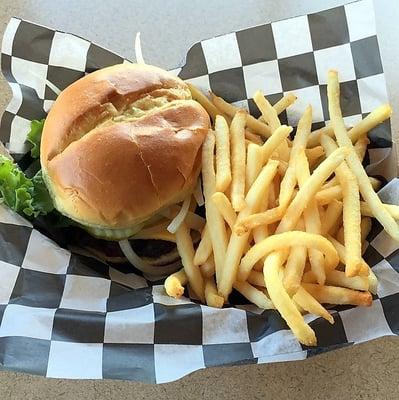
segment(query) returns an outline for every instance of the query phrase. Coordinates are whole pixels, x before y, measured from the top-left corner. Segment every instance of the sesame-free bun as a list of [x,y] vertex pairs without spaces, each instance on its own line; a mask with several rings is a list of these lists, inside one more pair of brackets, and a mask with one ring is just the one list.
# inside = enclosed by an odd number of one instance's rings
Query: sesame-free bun
[[149,65],[121,64],[99,70],[83,77],[62,91],[50,111],[44,125],[41,143],[41,162],[44,179],[58,211],[83,225],[96,228],[128,229],[148,219],[162,209],[183,199],[194,187],[200,170],[201,146],[210,125],[209,116],[200,104],[191,99],[190,91],[184,82],[163,70]]

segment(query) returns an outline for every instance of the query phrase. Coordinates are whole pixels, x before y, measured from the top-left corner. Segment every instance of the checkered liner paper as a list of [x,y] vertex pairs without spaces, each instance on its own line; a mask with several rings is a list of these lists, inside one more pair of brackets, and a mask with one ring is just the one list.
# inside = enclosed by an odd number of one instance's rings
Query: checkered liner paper
[[[318,338],[318,348],[301,346],[275,310],[261,311],[236,294],[232,295],[234,306],[215,310],[184,298],[177,300],[167,297],[160,281],[152,282],[129,271],[119,271],[91,258],[79,256],[63,249],[33,228],[31,224],[2,205],[0,211],[0,368],[62,378],[116,378],[158,383],[172,381],[201,368],[228,364],[259,363],[303,359],[322,352],[399,332],[399,249],[375,223],[365,256],[379,280],[378,294],[369,308],[333,307],[334,325],[311,315],[306,316]],[[328,120],[326,93],[326,71],[333,66],[340,71],[344,116],[348,124],[356,122],[378,105],[387,101],[386,86],[378,48],[372,1],[361,1],[322,12],[250,28],[196,43],[188,52],[184,66],[175,70],[182,78],[257,113],[251,95],[260,87],[273,103],[290,90],[299,98],[283,117],[294,126],[308,102],[313,106],[315,128]],[[63,88],[90,71],[126,61],[119,56],[79,37],[14,18],[9,22],[3,38],[1,61],[2,70],[12,89],[13,97],[1,120],[0,138],[17,158],[26,153],[25,137],[31,120],[43,118],[57,96],[51,87]],[[392,181],[381,190],[381,198],[390,203],[399,198],[399,181],[396,177],[389,122],[370,132],[371,145],[367,158],[370,173]]]

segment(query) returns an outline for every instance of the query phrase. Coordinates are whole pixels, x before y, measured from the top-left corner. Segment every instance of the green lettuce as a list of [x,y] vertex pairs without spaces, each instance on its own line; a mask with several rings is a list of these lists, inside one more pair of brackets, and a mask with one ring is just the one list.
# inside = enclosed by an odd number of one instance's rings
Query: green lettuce
[[49,213],[53,208],[53,204],[43,180],[41,169],[32,179],[28,178],[12,160],[0,155],[0,198],[4,203],[19,214],[33,218]]
[[35,120],[31,121],[30,128],[30,130],[27,135],[27,139],[26,139],[32,146],[31,150],[31,154],[32,158],[38,158],[40,154],[40,145],[41,137],[45,119],[41,119],[43,120]]

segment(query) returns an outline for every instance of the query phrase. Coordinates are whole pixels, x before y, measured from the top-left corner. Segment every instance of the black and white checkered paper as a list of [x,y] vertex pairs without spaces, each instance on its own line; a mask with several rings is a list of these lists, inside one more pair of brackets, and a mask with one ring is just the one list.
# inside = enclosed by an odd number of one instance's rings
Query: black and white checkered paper
[[[310,315],[305,317],[316,332],[319,347],[309,348],[300,345],[277,312],[258,310],[236,294],[232,296],[235,306],[216,310],[185,299],[177,300],[167,297],[161,285],[156,285],[133,273],[122,273],[94,259],[77,255],[65,250],[33,228],[31,224],[5,207],[0,205],[0,368],[62,378],[116,378],[158,383],[172,381],[201,368],[228,364],[261,363],[303,359],[322,352],[383,336],[399,333],[399,249],[376,223],[368,239],[370,243],[365,256],[379,279],[378,294],[369,308],[334,307],[334,325]],[[372,2],[365,0],[318,13],[254,27],[196,43],[188,52],[185,65],[175,70],[180,76],[205,90],[210,89],[228,100],[257,113],[251,95],[260,87],[273,103],[287,92],[294,92],[299,100],[282,117],[294,126],[306,104],[311,103],[314,110],[314,126],[318,126],[329,120],[326,97],[326,71],[336,67],[341,73],[344,116],[348,124],[358,121],[378,105],[388,100],[377,40]],[[1,120],[0,137],[17,159],[27,152],[25,138],[31,120],[45,117],[56,96],[54,87],[62,89],[85,74],[99,68],[126,61],[119,56],[79,37],[14,18],[9,22],[3,38],[1,60],[2,70],[12,89],[13,97]],[[371,147],[368,152],[369,172],[391,181],[397,174],[393,157],[390,126],[389,121],[370,133]],[[399,181],[395,178],[380,193],[386,202],[398,200]]]

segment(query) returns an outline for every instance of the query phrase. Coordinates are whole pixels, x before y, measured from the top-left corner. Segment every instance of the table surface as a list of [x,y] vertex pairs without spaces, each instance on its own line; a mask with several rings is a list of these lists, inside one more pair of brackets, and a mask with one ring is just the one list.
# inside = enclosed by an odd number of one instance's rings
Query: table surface
[[[72,381],[55,379],[51,380],[33,376],[7,372],[0,373],[0,397],[6,399],[120,399],[124,398],[135,399],[155,398],[172,399],[228,399],[232,398],[293,399],[299,400],[312,398],[333,399],[397,399],[397,383],[399,379],[399,338],[384,338],[350,348],[324,354],[305,361],[262,365],[216,368],[196,372],[176,382],[157,386],[123,381]],[[10,17],[16,16],[85,37],[117,52],[125,57],[134,59],[134,39],[136,32],[140,30],[144,57],[147,62],[166,68],[171,68],[178,64],[191,44],[205,38],[251,26],[329,8],[350,2],[339,0],[267,0],[214,0],[208,3],[201,0],[115,0],[108,2],[101,0],[0,0],[0,38]],[[399,25],[390,21],[399,21],[399,2],[395,0],[375,0],[377,29],[390,100],[394,107],[399,103],[399,75],[396,70],[399,63],[398,45],[394,39],[399,37]],[[10,98],[10,91],[3,78],[0,78],[0,113],[4,109]],[[394,135],[398,139],[399,125],[399,114],[394,114],[392,121]]]

